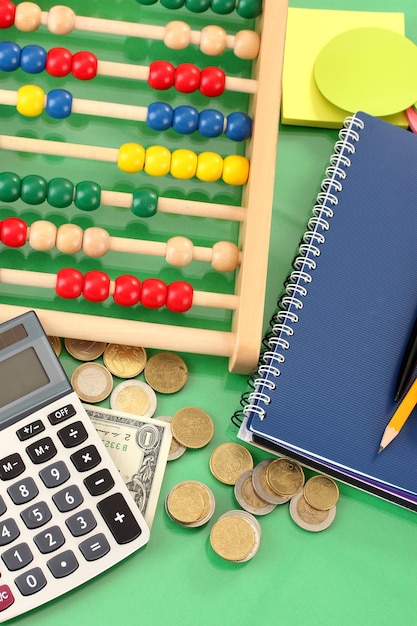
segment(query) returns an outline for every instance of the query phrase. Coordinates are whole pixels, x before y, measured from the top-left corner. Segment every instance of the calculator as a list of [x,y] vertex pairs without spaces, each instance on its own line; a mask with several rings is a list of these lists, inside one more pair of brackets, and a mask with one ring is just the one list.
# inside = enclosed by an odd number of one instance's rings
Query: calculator
[[10,619],[55,598],[94,577],[142,547],[149,539],[150,533],[147,525],[68,379],[35,312],[30,311],[0,325],[0,622]]

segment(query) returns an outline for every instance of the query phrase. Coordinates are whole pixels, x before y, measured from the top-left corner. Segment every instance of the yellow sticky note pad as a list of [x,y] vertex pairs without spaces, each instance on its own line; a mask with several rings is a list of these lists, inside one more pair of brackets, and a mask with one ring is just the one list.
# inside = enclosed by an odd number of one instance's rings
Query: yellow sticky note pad
[[[338,107],[325,98],[316,85],[314,74],[315,62],[322,49],[339,34],[352,29],[371,27],[382,28],[404,35],[405,27],[403,13],[347,11],[289,8],[288,15],[283,72],[281,118],[282,122],[286,124],[333,128],[339,128],[350,112]],[[406,115],[402,112],[384,117],[389,122],[404,127],[408,126]]]

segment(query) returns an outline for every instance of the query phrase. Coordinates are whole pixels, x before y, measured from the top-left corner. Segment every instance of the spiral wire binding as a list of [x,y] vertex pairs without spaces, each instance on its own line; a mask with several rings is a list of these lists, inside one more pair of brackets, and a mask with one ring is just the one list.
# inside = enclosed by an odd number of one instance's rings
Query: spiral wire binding
[[317,263],[316,259],[320,256],[322,247],[326,240],[325,234],[329,228],[334,212],[334,208],[338,203],[338,194],[343,190],[343,183],[347,174],[346,170],[351,164],[351,157],[355,152],[355,143],[360,140],[360,132],[364,126],[362,121],[354,115],[345,119],[344,126],[339,133],[339,138],[334,147],[334,152],[331,156],[310,218],[298,248],[298,253],[292,263],[293,270],[285,281],[284,291],[277,301],[277,307],[269,322],[269,326],[262,340],[260,356],[257,367],[248,380],[248,390],[241,395],[239,408],[230,419],[235,426],[240,427],[245,417],[256,414],[262,421],[266,416],[266,406],[271,402],[268,392],[275,389],[275,380],[280,376],[282,367],[286,360],[285,352],[290,349],[290,341],[304,305],[304,299],[308,294],[308,285],[312,282]]

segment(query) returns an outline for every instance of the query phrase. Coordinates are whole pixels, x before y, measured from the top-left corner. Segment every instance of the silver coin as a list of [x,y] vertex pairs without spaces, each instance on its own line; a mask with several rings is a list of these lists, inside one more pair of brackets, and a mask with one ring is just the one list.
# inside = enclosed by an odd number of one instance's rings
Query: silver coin
[[253,487],[252,476],[254,470],[248,470],[240,475],[235,484],[234,489],[234,494],[237,501],[244,510],[254,515],[266,515],[276,508],[276,504],[269,503],[258,496]]
[[270,463],[275,459],[269,458],[262,461],[255,466],[252,476],[253,487],[256,494],[263,500],[270,504],[274,504],[276,505],[285,503],[289,501],[290,497],[284,496],[280,496],[269,487],[266,478],[266,470]]
[[[175,460],[181,457],[186,451],[186,447],[182,445],[172,436],[170,450],[167,459],[169,461]],[[154,419],[160,420],[166,422],[170,424],[172,420],[171,416],[160,416]],[[172,435],[172,431],[171,434]]]
[[335,519],[336,511],[336,505],[326,511],[315,509],[310,506],[303,496],[303,492],[300,492],[291,499],[289,508],[291,517],[296,524],[305,530],[312,532],[318,532],[324,530],[330,526]]
[[144,382],[136,380],[126,380],[115,387],[110,397],[110,407],[114,410],[118,410],[122,411],[143,417],[152,417],[156,411],[157,403],[156,395],[153,389]]

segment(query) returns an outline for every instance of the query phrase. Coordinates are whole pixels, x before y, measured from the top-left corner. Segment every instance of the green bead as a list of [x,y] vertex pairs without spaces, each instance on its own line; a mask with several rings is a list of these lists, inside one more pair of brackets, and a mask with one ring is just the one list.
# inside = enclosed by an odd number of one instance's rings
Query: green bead
[[47,194],[47,181],[43,177],[36,175],[28,175],[22,178],[20,196],[25,203],[32,205],[38,205],[45,201]]
[[234,11],[236,4],[236,0],[211,0],[211,8],[214,13],[221,14],[223,15],[232,13]]
[[72,182],[65,178],[54,178],[49,181],[47,196],[47,202],[52,206],[58,208],[64,208],[72,204],[74,187]]
[[185,7],[190,11],[196,13],[200,13],[204,12],[209,9],[211,4],[211,0],[185,0]]
[[172,10],[178,9],[183,7],[185,2],[185,0],[160,0],[161,5],[166,8]]
[[262,10],[262,0],[238,0],[237,5],[236,11],[241,17],[250,19],[256,17],[260,15]]
[[0,201],[7,202],[11,202],[15,201],[20,198],[21,180],[18,175],[11,172],[0,172]]
[[99,185],[90,181],[82,181],[76,185],[75,197],[74,202],[77,208],[84,211],[92,211],[98,208],[101,202],[101,189]]
[[152,5],[156,3],[158,1],[156,0],[136,0],[139,4],[146,5]]
[[154,191],[138,189],[133,192],[132,197],[132,203],[131,210],[134,215],[145,218],[153,216],[157,211],[158,199],[158,195]]

